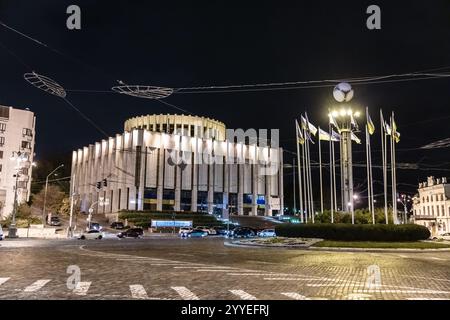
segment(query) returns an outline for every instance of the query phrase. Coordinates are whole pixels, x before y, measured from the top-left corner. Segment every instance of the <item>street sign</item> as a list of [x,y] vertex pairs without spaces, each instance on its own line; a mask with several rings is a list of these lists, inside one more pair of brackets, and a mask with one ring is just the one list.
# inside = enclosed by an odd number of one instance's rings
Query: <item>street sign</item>
[[191,227],[193,226],[193,222],[192,221],[178,220],[152,220],[151,223],[151,227],[179,227],[177,228],[186,227]]

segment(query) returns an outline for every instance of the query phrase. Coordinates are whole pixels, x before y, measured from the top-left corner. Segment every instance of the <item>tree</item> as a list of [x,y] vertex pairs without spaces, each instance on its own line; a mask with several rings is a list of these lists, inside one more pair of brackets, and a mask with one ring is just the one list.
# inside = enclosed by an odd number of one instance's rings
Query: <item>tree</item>
[[[66,195],[59,186],[55,185],[48,185],[47,191],[46,204],[46,213],[58,213],[63,204],[63,201]],[[45,188],[36,194],[32,196],[32,206],[42,210],[44,206]]]

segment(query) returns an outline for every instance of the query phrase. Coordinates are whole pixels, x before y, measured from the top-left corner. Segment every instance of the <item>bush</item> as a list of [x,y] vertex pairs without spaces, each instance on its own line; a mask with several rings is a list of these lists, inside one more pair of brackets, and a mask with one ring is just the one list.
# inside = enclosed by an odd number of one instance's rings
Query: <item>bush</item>
[[[355,212],[355,224],[372,224],[372,216],[368,209],[356,209]],[[333,213],[334,219],[334,223],[351,223],[351,214],[337,211]],[[315,219],[316,222],[325,223],[331,223],[331,214],[330,210],[324,210],[324,212],[316,214]],[[384,208],[375,208],[375,219],[376,223],[385,224],[385,215]],[[393,223],[392,216],[392,209],[389,209],[388,214],[389,223]]]
[[284,224],[276,226],[276,234],[279,236],[288,237],[319,238],[327,240],[358,241],[410,241],[425,240],[430,237],[430,232],[426,227],[413,224],[402,225],[368,224],[302,224]]

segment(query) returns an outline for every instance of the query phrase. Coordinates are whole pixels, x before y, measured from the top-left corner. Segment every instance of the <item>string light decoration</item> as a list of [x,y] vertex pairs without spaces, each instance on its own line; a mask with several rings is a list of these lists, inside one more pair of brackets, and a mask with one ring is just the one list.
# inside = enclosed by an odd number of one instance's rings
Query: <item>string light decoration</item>
[[33,72],[31,73],[25,73],[24,75],[24,79],[32,85],[41,90],[64,99],[65,97],[66,99],[67,94],[64,88],[55,81],[48,77]]
[[136,85],[129,85],[122,83],[124,82],[118,82],[122,85],[113,87],[112,88],[113,91],[118,93],[140,98],[157,100],[166,98],[173,94],[174,90],[171,88],[154,86]]

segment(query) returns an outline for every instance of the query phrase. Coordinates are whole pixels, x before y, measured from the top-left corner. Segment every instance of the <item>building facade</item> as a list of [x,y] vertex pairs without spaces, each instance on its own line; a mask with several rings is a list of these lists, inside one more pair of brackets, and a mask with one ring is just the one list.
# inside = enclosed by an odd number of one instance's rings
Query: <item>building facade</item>
[[35,136],[35,127],[36,121],[33,111],[17,109],[6,106],[0,106],[0,217],[5,218],[12,214],[14,206],[15,190],[17,184],[17,200],[18,204],[22,203],[29,200],[30,194],[32,170],[32,166],[34,154]]
[[413,199],[413,215],[414,223],[425,226],[429,229],[433,236],[444,233],[450,232],[450,184],[448,184],[446,178],[437,179],[434,177],[428,177],[427,182],[419,183],[418,194]]
[[72,167],[72,183],[81,211],[88,212],[90,208],[97,213],[115,213],[121,210],[164,210],[202,212],[212,213],[225,216],[229,213],[241,215],[271,215],[282,212],[283,204],[283,156],[281,148],[264,146],[245,141],[241,142],[227,141],[225,125],[218,121],[200,117],[173,115],[152,115],[131,119],[125,122],[125,132],[73,152]]

